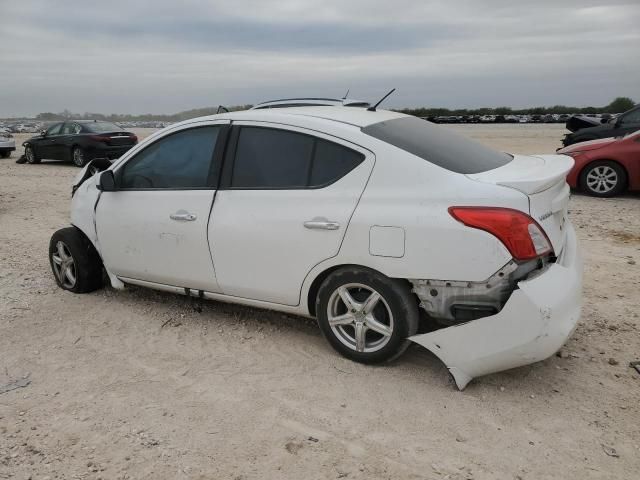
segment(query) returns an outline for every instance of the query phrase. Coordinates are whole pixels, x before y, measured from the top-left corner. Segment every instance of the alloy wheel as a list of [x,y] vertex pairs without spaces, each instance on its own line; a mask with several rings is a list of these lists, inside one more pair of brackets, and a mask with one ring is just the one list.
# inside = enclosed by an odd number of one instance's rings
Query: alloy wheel
[[354,283],[340,286],[332,294],[327,305],[327,319],[332,331],[338,340],[353,351],[369,353],[380,350],[389,342],[393,333],[394,324],[392,312],[386,301],[377,291],[370,287],[362,284]]
[[617,172],[611,167],[606,165],[602,165],[596,167],[589,171],[586,177],[586,184],[592,191],[601,194],[605,194],[610,192],[615,188],[619,181]]
[[33,150],[31,147],[27,147],[25,150],[25,156],[28,163],[32,164],[35,162],[35,158]]
[[71,289],[75,286],[77,277],[75,262],[66,244],[59,240],[56,245],[56,250],[52,254],[52,262],[55,275],[62,286],[66,288]]
[[80,167],[84,166],[84,155],[83,151],[79,148],[75,148],[73,152],[73,161],[75,165]]

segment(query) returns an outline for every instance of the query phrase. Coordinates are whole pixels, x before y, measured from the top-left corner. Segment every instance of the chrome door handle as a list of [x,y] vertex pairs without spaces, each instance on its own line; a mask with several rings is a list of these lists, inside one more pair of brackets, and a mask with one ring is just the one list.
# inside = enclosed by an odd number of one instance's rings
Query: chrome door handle
[[171,220],[182,221],[193,221],[197,219],[197,215],[182,211],[180,211],[170,215]]
[[337,222],[328,221],[323,219],[322,220],[318,219],[318,220],[314,219],[314,220],[304,222],[304,227],[309,229],[338,230],[341,225]]

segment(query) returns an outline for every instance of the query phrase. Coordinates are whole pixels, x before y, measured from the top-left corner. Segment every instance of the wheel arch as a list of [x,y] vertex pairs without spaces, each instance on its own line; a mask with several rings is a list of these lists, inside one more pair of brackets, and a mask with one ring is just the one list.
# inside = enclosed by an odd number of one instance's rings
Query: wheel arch
[[615,159],[609,158],[597,158],[590,160],[582,166],[577,177],[580,184],[581,184],[583,176],[588,168],[595,163],[600,162],[609,162],[614,163],[620,167],[624,172],[626,177],[624,180],[624,187],[626,191],[629,185],[629,172],[625,165],[619,161]]
[[[312,317],[316,317],[316,300],[321,284],[334,272],[343,268],[356,268],[365,270],[369,270],[383,276],[388,277],[385,273],[369,266],[353,263],[346,263],[329,266],[317,274],[311,283],[306,296],[307,308],[309,313]],[[407,279],[406,281],[408,285],[410,285]],[[396,279],[400,281],[405,279]]]

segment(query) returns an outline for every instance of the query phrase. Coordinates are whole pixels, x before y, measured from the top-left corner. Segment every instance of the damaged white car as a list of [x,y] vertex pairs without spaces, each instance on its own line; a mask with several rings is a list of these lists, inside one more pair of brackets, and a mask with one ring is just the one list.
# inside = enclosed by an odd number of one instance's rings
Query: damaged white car
[[226,113],[179,123],[158,132],[91,177],[87,166],[77,179],[72,203],[71,226],[53,234],[48,254],[57,283],[64,289],[82,294],[101,287],[104,268],[113,288],[137,285],[209,299],[239,303],[317,318],[324,337],[339,353],[357,362],[374,363],[397,358],[413,340],[433,352],[448,368],[461,390],[474,377],[539,361],[555,353],[572,333],[580,316],[582,267],[575,232],[568,218],[569,187],[564,180],[574,161],[563,155],[523,156],[497,152],[421,119],[394,112],[361,107],[307,106]]

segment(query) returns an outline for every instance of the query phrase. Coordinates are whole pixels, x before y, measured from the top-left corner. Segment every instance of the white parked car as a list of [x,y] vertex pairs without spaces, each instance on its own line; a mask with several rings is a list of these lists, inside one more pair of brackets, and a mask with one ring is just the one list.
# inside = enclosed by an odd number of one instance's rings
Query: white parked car
[[233,112],[185,121],[153,134],[96,176],[81,171],[74,187],[70,227],[54,233],[49,248],[50,262],[59,287],[82,294],[101,287],[104,268],[114,289],[131,284],[210,299],[232,302],[317,318],[322,334],[340,354],[364,364],[385,361],[399,356],[413,340],[431,351],[446,364],[460,389],[472,378],[541,360],[555,353],[572,333],[580,315],[582,270],[576,235],[567,215],[569,188],[564,180],[574,161],[563,155],[523,156],[497,152],[426,121],[396,112],[337,106],[311,106]]
[[9,158],[12,152],[15,151],[15,140],[10,132],[4,128],[0,128],[0,158]]

